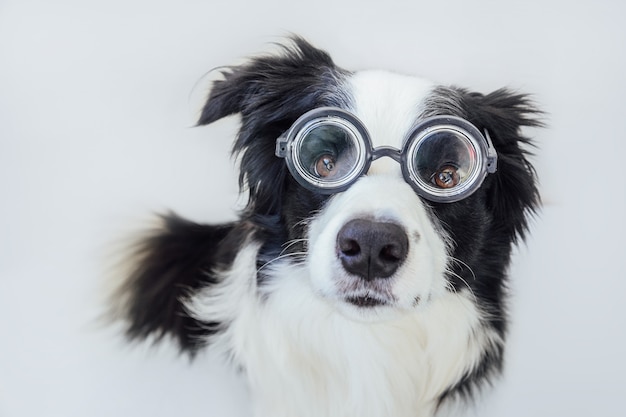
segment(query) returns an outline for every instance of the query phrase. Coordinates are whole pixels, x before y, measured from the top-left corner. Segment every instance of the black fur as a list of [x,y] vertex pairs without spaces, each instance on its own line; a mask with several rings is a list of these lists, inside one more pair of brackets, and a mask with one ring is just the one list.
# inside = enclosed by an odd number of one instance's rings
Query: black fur
[[128,321],[127,334],[131,339],[144,339],[152,335],[157,341],[167,335],[174,337],[179,344],[181,351],[187,352],[193,355],[203,344],[206,337],[218,331],[221,323],[212,322],[202,323],[190,317],[182,305],[187,296],[202,287],[218,283],[214,272],[228,267],[233,261],[239,247],[252,232],[252,228],[245,223],[238,224],[234,223],[214,226],[200,225],[171,214],[162,217],[162,227],[138,242],[131,259],[135,267],[131,272],[120,292],[122,298],[128,298],[122,312]]
[[[468,198],[452,204],[431,204],[434,213],[433,220],[439,221],[455,242],[453,256],[458,261],[453,264],[448,279],[458,289],[469,286],[481,305],[489,314],[489,325],[499,333],[504,341],[507,326],[506,297],[506,274],[513,245],[527,233],[529,217],[535,213],[540,204],[535,171],[527,158],[529,154],[526,148],[533,143],[521,134],[521,127],[538,127],[542,125],[538,118],[541,114],[527,96],[503,89],[485,95],[454,87],[438,87],[427,104],[423,117],[450,114],[467,119],[480,130],[488,132],[498,153],[498,169],[496,173],[488,176],[479,190]],[[471,395],[477,381],[487,380],[501,370],[504,346],[495,346],[493,350],[486,352],[480,365],[442,396],[441,401],[453,394]]]
[[[176,337],[182,350],[193,354],[201,345],[202,338],[219,330],[221,323],[201,323],[186,314],[183,303],[187,295],[195,289],[216,283],[213,272],[218,264],[227,267],[235,255],[239,244],[254,228],[264,242],[258,261],[260,267],[281,252],[285,242],[302,232],[301,227],[290,227],[308,214],[312,203],[319,208],[326,198],[299,188],[283,164],[277,164],[274,154],[275,140],[304,112],[320,106],[346,106],[347,98],[340,95],[338,85],[347,72],[336,68],[328,54],[312,46],[302,39],[294,38],[292,46],[281,46],[282,53],[253,59],[250,63],[222,71],[224,79],[215,82],[197,124],[208,124],[235,113],[241,113],[241,127],[232,151],[241,156],[240,188],[249,193],[249,204],[241,214],[242,223],[249,225],[244,233],[233,225],[199,225],[185,221],[173,215],[163,217],[165,227],[140,242],[133,258],[136,268],[130,275],[121,291],[128,299],[121,312],[129,323],[127,334],[131,339],[140,339],[156,335],[157,340],[168,334]],[[285,192],[292,193],[287,202],[283,197]],[[300,245],[294,245],[291,250],[300,250]]]
[[[128,298],[125,314],[129,322],[128,333],[131,338],[160,337],[169,334],[177,338],[183,351],[195,352],[207,335],[217,332],[228,323],[201,323],[187,315],[182,304],[186,296],[199,288],[217,283],[215,271],[228,268],[244,240],[252,237],[263,243],[258,260],[259,268],[283,251],[287,242],[305,237],[305,220],[315,211],[321,209],[328,198],[300,187],[289,174],[284,163],[274,156],[275,140],[300,116],[311,109],[322,106],[350,107],[352,98],[340,87],[350,73],[335,66],[328,54],[295,37],[291,45],[282,47],[280,54],[255,58],[246,64],[223,70],[223,79],[215,82],[197,124],[204,125],[235,113],[241,114],[241,127],[233,147],[233,153],[241,157],[240,187],[249,193],[249,203],[241,214],[241,222],[223,225],[202,226],[171,216],[165,217],[163,229],[143,240],[136,252],[136,267],[124,289]],[[441,86],[433,91],[421,117],[452,114],[465,118],[482,130],[488,131],[498,153],[498,172],[488,176],[480,189],[468,198],[455,203],[429,203],[433,220],[448,232],[455,242],[452,256],[457,260],[451,267],[450,282],[458,289],[469,286],[489,316],[489,325],[504,337],[506,332],[505,279],[513,244],[526,236],[529,216],[535,212],[540,202],[534,170],[528,160],[527,146],[532,142],[521,134],[520,128],[539,126],[539,114],[527,96],[502,89],[485,95],[458,88]],[[485,354],[482,363],[442,396],[442,400],[450,395],[469,393],[477,383],[500,371],[503,346],[496,346]],[[307,248],[301,243],[287,247],[290,252],[304,252]],[[257,279],[261,285],[266,278],[261,271]]]
[[275,141],[302,114],[314,108],[324,106],[346,107],[349,98],[341,95],[340,83],[347,73],[335,66],[328,54],[313,47],[301,38],[294,38],[292,46],[281,46],[283,54],[256,58],[247,64],[223,71],[224,79],[215,82],[199,120],[198,125],[208,124],[226,116],[236,113],[241,114],[241,127],[233,148],[235,154],[241,154],[240,186],[249,188],[250,198],[245,215],[270,216],[280,214],[283,201],[282,194],[287,176],[285,164],[277,164],[274,154]]

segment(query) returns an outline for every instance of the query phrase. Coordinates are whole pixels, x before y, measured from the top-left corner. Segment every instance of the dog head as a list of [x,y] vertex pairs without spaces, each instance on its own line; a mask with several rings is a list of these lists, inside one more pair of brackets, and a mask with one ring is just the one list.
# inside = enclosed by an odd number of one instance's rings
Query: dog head
[[[258,57],[222,71],[222,78],[214,82],[197,124],[206,125],[230,115],[240,115],[241,125],[232,149],[240,161],[240,187],[249,199],[237,222],[215,225],[201,225],[166,215],[162,227],[138,242],[131,259],[132,270],[116,295],[115,313],[128,320],[127,335],[135,339],[173,335],[183,351],[193,354],[208,342],[228,352],[235,363],[245,368],[269,415],[276,415],[274,404],[284,397],[284,390],[293,388],[293,403],[280,412],[292,415],[304,408],[319,416],[319,404],[332,415],[345,415],[343,389],[360,383],[361,392],[348,402],[373,415],[382,415],[383,410],[405,410],[393,415],[414,415],[416,408],[426,415],[457,394],[469,394],[501,368],[506,324],[505,300],[506,274],[513,245],[526,235],[529,217],[540,204],[534,171],[528,159],[529,139],[522,135],[522,128],[540,125],[538,113],[527,96],[502,89],[486,95],[385,71],[350,72],[336,66],[327,54],[296,37],[277,54]],[[294,372],[296,387],[282,385],[287,379],[277,369]]]
[[[448,292],[469,291],[497,329],[503,331],[502,290],[512,245],[526,233],[528,217],[540,203],[534,173],[524,149],[530,141],[521,134],[521,127],[539,125],[536,112],[526,96],[502,89],[485,95],[460,88],[437,85],[423,79],[379,71],[350,72],[337,67],[328,55],[297,37],[281,53],[252,59],[249,63],[223,70],[223,79],[215,81],[198,123],[203,126],[231,114],[241,115],[241,127],[232,150],[240,157],[240,186],[250,194],[242,218],[255,225],[264,237],[258,260],[260,289],[265,280],[270,280],[271,263],[279,260],[307,267],[312,290],[348,316],[361,320],[380,319],[427,306],[431,300]],[[297,137],[305,121],[314,119],[321,110],[323,121],[334,115],[360,138],[366,148],[362,169],[337,190],[328,190],[315,179],[308,182],[278,146],[296,146],[284,138]],[[451,163],[442,159],[421,186],[410,166],[407,143],[425,131],[430,132],[433,118],[441,124],[458,119],[480,149],[469,150],[472,158],[486,159],[491,150],[497,155],[497,167],[479,173],[470,191],[446,198],[446,186],[438,181],[456,180],[453,173],[440,168]],[[321,178],[333,169],[339,170],[342,160],[328,159],[323,152],[313,158],[310,169]],[[436,155],[457,152],[454,144],[446,143]],[[329,170],[326,174],[315,171],[316,167]]]

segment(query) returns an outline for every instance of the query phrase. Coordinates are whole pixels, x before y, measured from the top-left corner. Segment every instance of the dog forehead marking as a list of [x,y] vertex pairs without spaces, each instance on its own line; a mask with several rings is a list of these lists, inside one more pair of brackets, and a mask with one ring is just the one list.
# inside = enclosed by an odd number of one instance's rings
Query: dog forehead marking
[[[349,80],[350,92],[353,99],[351,111],[361,120],[367,129],[374,147],[389,146],[401,149],[410,129],[416,124],[418,117],[423,111],[425,99],[429,96],[435,87],[433,83],[425,79],[379,70],[370,70],[354,73]],[[369,175],[380,174],[392,174],[396,176],[401,176],[401,171],[398,163],[389,158],[382,158],[373,162],[368,172]]]
[[387,146],[401,148],[406,137],[410,130],[416,123],[419,116],[423,111],[424,101],[432,92],[435,87],[433,83],[425,79],[377,70],[356,72],[349,80],[353,102],[352,110],[363,123],[368,130],[374,147]]

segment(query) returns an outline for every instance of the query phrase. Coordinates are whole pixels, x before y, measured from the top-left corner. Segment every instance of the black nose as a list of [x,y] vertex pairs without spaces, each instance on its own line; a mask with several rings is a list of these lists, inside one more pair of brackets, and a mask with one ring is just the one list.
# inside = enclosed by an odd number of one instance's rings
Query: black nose
[[337,253],[345,270],[368,280],[390,277],[404,261],[407,255],[409,246],[407,234],[399,225],[392,223],[379,222],[363,219],[354,219],[345,224],[338,233],[337,242]]

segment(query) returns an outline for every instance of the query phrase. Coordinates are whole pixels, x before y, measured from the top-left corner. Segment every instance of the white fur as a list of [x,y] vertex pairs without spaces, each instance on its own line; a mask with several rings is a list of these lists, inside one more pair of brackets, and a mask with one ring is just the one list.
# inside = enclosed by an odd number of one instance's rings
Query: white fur
[[[417,118],[423,110],[423,101],[435,86],[432,82],[424,79],[387,72],[370,70],[356,73],[350,79],[349,84],[353,105],[352,110],[367,128],[375,147],[386,145],[401,148],[408,133],[417,122]],[[400,168],[398,164],[389,159],[383,159],[396,165],[385,164],[400,175]]]
[[[444,276],[447,261],[446,236],[437,231],[421,200],[402,177],[400,164],[390,158],[382,158],[373,162],[367,175],[361,178],[345,192],[335,196],[323,211],[309,225],[309,255],[310,275],[315,291],[336,302],[336,307],[355,318],[367,316],[385,316],[414,308],[414,302],[419,296],[422,306],[427,300],[444,292],[447,282]],[[343,225],[354,218],[367,218],[384,222],[393,222],[403,227],[409,238],[409,253],[406,261],[388,282],[392,293],[398,301],[392,308],[358,309],[342,301],[347,296],[337,288],[344,283],[360,279],[346,274],[335,254],[337,234]],[[366,126],[374,147],[391,146],[400,149],[422,110],[423,100],[433,88],[433,83],[417,78],[380,71],[364,71],[354,75],[349,82],[354,105],[352,110]]]
[[[335,302],[337,308],[354,318],[380,316],[384,318],[394,313],[404,314],[408,310],[415,308],[415,300],[418,296],[422,305],[428,300],[445,292],[446,282],[444,275],[446,268],[447,253],[444,239],[435,231],[432,222],[422,204],[409,185],[400,178],[393,176],[379,174],[364,177],[345,192],[334,197],[331,203],[309,225],[309,274],[315,292]],[[356,281],[361,279],[346,273],[335,253],[337,234],[343,225],[354,218],[369,218],[379,221],[397,223],[405,229],[409,238],[409,253],[406,260],[395,274],[384,281],[398,301],[395,305],[363,310],[343,302],[347,295],[338,288],[347,281]]]
[[[370,171],[345,192],[332,197],[322,210],[308,220],[308,252],[306,262],[297,265],[280,258],[263,268],[269,279],[261,287],[257,286],[256,256],[259,246],[252,237],[242,248],[230,269],[220,272],[222,284],[202,290],[188,301],[189,310],[196,318],[227,323],[227,329],[213,337],[212,342],[230,355],[235,364],[245,369],[251,388],[257,417],[422,417],[434,415],[438,397],[478,364],[484,351],[501,342],[496,334],[483,325],[484,316],[466,290],[457,293],[446,290],[447,238],[425,206],[402,177],[399,164],[388,157],[372,163]],[[388,281],[395,303],[370,309],[358,308],[345,302],[346,292],[339,283],[356,279],[345,272],[335,254],[337,233],[346,222],[361,217],[400,224],[409,237],[409,253],[405,261]],[[420,112],[423,99],[432,88],[431,84],[418,79],[380,72],[363,72],[348,80],[355,105],[352,111],[363,121],[370,133],[375,146],[387,145],[400,148]]]
[[414,311],[388,320],[370,323],[352,320],[336,310],[332,303],[313,293],[306,266],[293,266],[280,261],[268,267],[273,280],[260,289],[256,287],[255,257],[257,246],[251,243],[240,252],[233,269],[224,273],[222,286],[198,293],[190,303],[190,309],[197,318],[229,319],[228,329],[212,341],[230,354],[236,365],[245,369],[254,399],[256,417],[320,417],[343,416],[376,417],[431,416],[434,410],[436,397],[477,364],[484,349],[499,341],[497,335],[485,331],[481,324],[481,314],[467,293],[446,293],[434,299],[427,309]]

